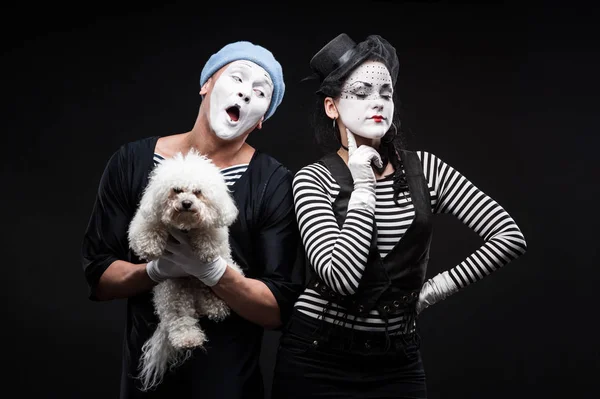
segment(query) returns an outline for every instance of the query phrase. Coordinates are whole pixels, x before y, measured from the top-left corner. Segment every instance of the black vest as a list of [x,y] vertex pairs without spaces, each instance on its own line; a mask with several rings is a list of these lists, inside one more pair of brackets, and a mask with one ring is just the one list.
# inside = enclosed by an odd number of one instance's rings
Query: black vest
[[[403,162],[410,194],[415,211],[414,220],[402,238],[384,258],[381,257],[377,247],[377,230],[375,225],[367,264],[357,290],[353,295],[344,296],[335,292],[315,275],[308,285],[322,294],[324,298],[343,305],[354,315],[364,317],[373,309],[377,309],[385,320],[390,315],[408,311],[414,312],[417,299],[425,278],[429,256],[429,251],[432,234],[432,217],[429,190],[420,161],[416,153],[402,150],[399,154]],[[348,201],[354,186],[351,174],[346,164],[336,152],[325,156],[318,161],[328,169],[340,187],[340,192],[332,205],[338,224],[341,229],[346,217]]]

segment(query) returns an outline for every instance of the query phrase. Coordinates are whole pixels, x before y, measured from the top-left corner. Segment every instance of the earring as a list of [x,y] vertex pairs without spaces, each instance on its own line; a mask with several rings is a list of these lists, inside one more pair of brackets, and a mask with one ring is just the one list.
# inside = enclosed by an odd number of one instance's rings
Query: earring
[[334,131],[336,128],[336,118],[333,118],[332,124]]

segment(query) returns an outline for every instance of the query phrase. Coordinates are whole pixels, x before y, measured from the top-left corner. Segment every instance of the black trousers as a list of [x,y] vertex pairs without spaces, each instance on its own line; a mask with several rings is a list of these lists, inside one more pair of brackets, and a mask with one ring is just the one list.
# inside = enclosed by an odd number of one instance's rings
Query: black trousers
[[364,332],[330,324],[307,316],[296,310],[283,332],[278,350],[273,378],[272,399],[313,398],[427,398],[425,374],[420,352],[418,336],[414,334],[401,336],[388,336],[384,333]]

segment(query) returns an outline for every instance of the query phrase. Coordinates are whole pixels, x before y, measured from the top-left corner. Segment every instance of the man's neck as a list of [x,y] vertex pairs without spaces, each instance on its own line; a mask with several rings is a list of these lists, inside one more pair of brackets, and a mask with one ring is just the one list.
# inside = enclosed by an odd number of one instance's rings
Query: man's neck
[[203,121],[199,120],[194,126],[192,130],[186,134],[183,145],[186,151],[193,148],[210,158],[218,167],[222,168],[242,163],[248,163],[254,153],[254,149],[246,143],[247,134],[232,140],[224,140],[219,138],[215,133],[211,131],[207,121]]
[[155,151],[162,156],[169,158],[180,152],[186,154],[190,149],[194,148],[200,153],[210,158],[217,167],[222,168],[240,164],[249,163],[255,151],[253,147],[246,143],[247,134],[230,141],[220,139],[210,128],[206,120],[199,118],[191,131],[184,133],[162,137],[157,143]]

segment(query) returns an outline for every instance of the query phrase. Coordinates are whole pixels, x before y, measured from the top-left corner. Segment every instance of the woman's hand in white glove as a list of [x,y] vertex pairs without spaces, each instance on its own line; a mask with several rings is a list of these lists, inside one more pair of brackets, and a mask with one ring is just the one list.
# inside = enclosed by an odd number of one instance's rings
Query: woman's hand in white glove
[[348,209],[357,208],[365,209],[374,212],[376,199],[375,195],[376,179],[372,166],[373,162],[378,167],[382,167],[382,163],[381,158],[377,150],[372,147],[365,145],[358,147],[353,133],[346,127],[348,146],[348,167],[353,178],[354,184],[354,189],[349,200]]
[[458,288],[451,278],[447,271],[437,275],[425,282],[421,289],[418,301],[416,305],[416,312],[419,314],[428,307],[438,302],[443,300],[458,290]]

